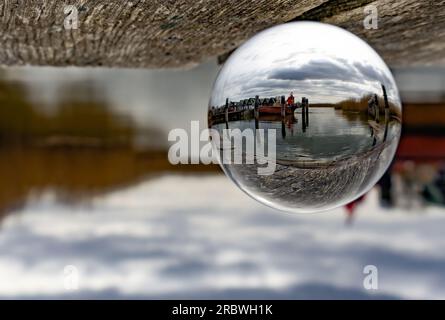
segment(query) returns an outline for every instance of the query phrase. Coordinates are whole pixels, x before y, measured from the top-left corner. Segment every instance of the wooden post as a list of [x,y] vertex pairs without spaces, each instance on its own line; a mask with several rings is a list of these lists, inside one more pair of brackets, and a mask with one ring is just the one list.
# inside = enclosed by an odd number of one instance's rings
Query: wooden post
[[378,124],[380,121],[380,108],[378,100],[378,98],[377,94],[374,95],[375,107],[375,120]]
[[285,103],[285,96],[281,96],[281,116],[284,117],[285,117],[286,113],[285,106],[286,101]]
[[283,139],[285,139],[286,135],[285,124],[284,117],[281,122],[281,134]]
[[306,122],[306,126],[310,125],[309,124],[309,105],[308,100],[309,99],[305,98],[305,106],[306,106],[305,110]]
[[254,111],[255,125],[255,129],[259,129],[259,97],[257,94],[255,97]]
[[255,96],[254,111],[254,116],[257,120],[259,117],[259,96],[257,95]]
[[225,111],[225,119],[226,127],[228,130],[229,126],[228,124],[229,120],[229,100],[230,99],[226,98]]
[[302,131],[305,132],[306,130],[306,99],[304,96],[302,99],[302,112],[301,110],[302,118]]
[[382,88],[384,97],[385,109],[389,109],[389,106],[387,94],[385,86],[382,83]]
[[387,138],[388,128],[390,114],[389,113],[389,106],[387,94],[385,86],[382,83],[382,88],[383,92],[385,107],[385,128],[383,142],[385,142]]

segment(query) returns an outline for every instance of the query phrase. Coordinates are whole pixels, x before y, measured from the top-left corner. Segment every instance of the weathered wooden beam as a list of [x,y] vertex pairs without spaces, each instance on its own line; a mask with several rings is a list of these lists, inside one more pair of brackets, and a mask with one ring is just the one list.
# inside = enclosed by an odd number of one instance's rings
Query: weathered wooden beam
[[[273,25],[287,21],[324,2],[326,0],[223,0],[136,0],[132,1],[116,0],[92,0],[88,1],[74,0],[3,0],[0,4],[0,64],[9,65],[20,65],[24,64],[64,66],[64,65],[130,67],[180,67],[201,62],[231,50],[258,31]],[[65,29],[64,23],[71,14],[64,14],[65,5],[74,5],[78,13],[77,29]]]
[[341,12],[321,19],[322,21],[340,26],[354,33],[367,41],[380,53],[388,64],[394,67],[399,66],[428,65],[445,65],[445,0],[398,0],[394,1],[378,0],[368,3],[378,8],[378,29],[364,29],[363,22],[365,14],[362,7]]
[[[63,66],[69,65],[86,66],[132,67],[137,68],[181,67],[195,64],[228,53],[258,31],[273,25],[297,19],[307,19],[324,21],[342,26],[369,41],[391,65],[444,64],[445,28],[445,18],[444,1],[414,0],[379,1],[355,0],[224,0],[136,0],[132,1],[114,0],[2,0],[0,4],[0,65],[21,65],[25,64]],[[363,26],[364,13],[363,8],[368,3],[375,4],[379,11],[379,30],[366,30]],[[78,16],[77,28],[72,22],[73,10],[64,11],[67,5],[72,5]]]

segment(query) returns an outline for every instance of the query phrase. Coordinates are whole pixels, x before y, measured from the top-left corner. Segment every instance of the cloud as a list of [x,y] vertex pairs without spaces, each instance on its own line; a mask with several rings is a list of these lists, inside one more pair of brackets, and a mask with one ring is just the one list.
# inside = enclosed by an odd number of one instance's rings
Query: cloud
[[287,67],[276,70],[271,73],[268,78],[270,79],[283,80],[294,80],[298,81],[311,80],[330,80],[353,81],[362,80],[355,69],[342,64],[337,63],[327,60],[313,60],[300,67]]
[[268,79],[283,80],[293,80],[297,81],[314,80],[335,80],[340,81],[362,83],[374,81],[385,83],[390,83],[389,78],[380,70],[371,65],[356,61],[357,62],[350,63],[343,59],[339,59],[333,60],[324,59],[322,60],[312,60],[299,67],[286,67],[275,70],[269,74]]
[[381,84],[385,84],[390,101],[397,101],[397,91],[391,78],[383,67],[379,65],[373,65],[369,62],[357,60],[349,60],[345,58],[332,56],[315,58],[310,58],[303,63],[295,61],[294,57],[288,56],[286,61],[282,59],[277,63],[266,65],[259,65],[255,68],[249,68],[233,69],[225,75],[221,92],[214,101],[224,101],[227,97],[232,101],[237,101],[255,96],[268,97],[286,95],[292,91],[299,99],[304,96],[308,98],[314,103],[336,103],[345,99],[357,99],[365,95],[372,93],[382,94]]
[[[352,62],[342,58],[325,58],[310,60],[302,65],[297,66],[289,61],[292,66],[279,68],[267,67],[255,69],[248,73],[244,73],[227,83],[226,92],[231,92],[230,99],[236,101],[257,95],[261,97],[267,97],[288,94],[291,90],[298,95],[309,97],[315,102],[337,102],[342,99],[357,98],[372,92],[377,93],[381,92],[380,84],[391,84],[391,81],[385,73],[385,71],[366,63],[357,61]],[[387,93],[392,94],[392,90],[390,87]],[[287,64],[283,62],[279,64]]]
[[[375,264],[383,272],[379,273],[380,298],[445,298],[445,258],[442,253],[444,216],[441,208],[429,207],[422,209],[427,214],[407,216],[406,210],[392,210],[390,214],[378,207],[378,191],[373,190],[360,206],[355,228],[346,230],[343,225],[344,213],[341,208],[322,215],[284,215],[250,200],[224,176],[182,176],[174,175],[146,181],[127,189],[117,191],[96,199],[89,206],[68,206],[53,202],[55,198],[44,196],[32,199],[19,215],[9,215],[3,223],[0,235],[0,298],[15,298],[197,298],[215,297],[219,299],[252,297],[265,299],[316,298],[368,298],[363,288],[363,267],[368,264]],[[63,285],[63,268],[67,263],[78,266],[81,278],[78,292],[66,291]],[[214,190],[221,190],[230,201],[221,201],[221,193]],[[174,193],[176,201],[169,201]]]
[[381,70],[369,65],[368,65],[358,61],[353,63],[354,68],[358,71],[361,76],[365,79],[378,81],[384,84],[388,85],[391,81],[385,73]]

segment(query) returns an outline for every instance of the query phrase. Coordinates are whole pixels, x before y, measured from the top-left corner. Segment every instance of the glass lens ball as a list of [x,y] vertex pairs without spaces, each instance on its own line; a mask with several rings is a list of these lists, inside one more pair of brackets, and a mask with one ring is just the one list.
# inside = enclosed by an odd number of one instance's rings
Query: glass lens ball
[[225,173],[244,191],[255,199],[271,207],[285,211],[306,213],[322,211],[346,204],[361,196],[375,185],[390,165],[397,147],[401,130],[402,108],[397,87],[390,71],[378,54],[365,42],[349,32],[335,26],[312,22],[294,22],[273,27],[259,33],[239,47],[228,59],[220,71],[214,84],[209,104],[208,117],[212,146]]

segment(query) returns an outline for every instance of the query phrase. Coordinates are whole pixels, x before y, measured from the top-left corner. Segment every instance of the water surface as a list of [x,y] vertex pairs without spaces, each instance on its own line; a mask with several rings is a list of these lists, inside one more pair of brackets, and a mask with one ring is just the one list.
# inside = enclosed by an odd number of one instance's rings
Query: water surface
[[[275,129],[277,137],[276,143],[277,149],[277,160],[294,160],[298,159],[317,160],[333,160],[342,158],[371,150],[376,142],[374,139],[374,133],[370,127],[367,115],[359,112],[346,111],[328,108],[313,107],[309,109],[309,121],[307,125],[303,123],[301,111],[297,110],[294,114],[286,117],[284,121],[278,116],[261,117],[259,121],[259,128],[264,130]],[[242,130],[249,128],[255,130],[255,119],[250,120],[229,121],[229,128],[238,128]],[[389,128],[389,136],[394,136],[396,128],[394,122],[391,122]],[[225,128],[225,123],[214,126],[221,131]],[[379,137],[383,139],[383,129]],[[264,140],[267,148],[267,139]]]

